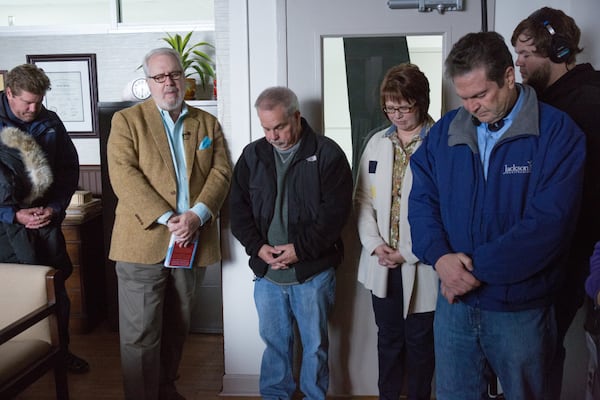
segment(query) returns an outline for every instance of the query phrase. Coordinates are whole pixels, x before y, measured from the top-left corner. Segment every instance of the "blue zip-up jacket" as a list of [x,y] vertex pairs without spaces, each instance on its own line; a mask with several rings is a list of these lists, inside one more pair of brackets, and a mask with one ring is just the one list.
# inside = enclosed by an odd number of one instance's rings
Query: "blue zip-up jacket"
[[567,114],[539,101],[530,87],[519,85],[520,96],[524,96],[523,106],[511,125],[495,145],[490,155],[488,176],[485,180],[477,143],[477,132],[470,115],[463,107],[450,112],[434,125],[420,148],[411,159],[414,181],[409,200],[409,219],[415,255],[433,266],[444,254],[462,252],[473,258],[474,275],[483,285],[460,297],[460,301],[484,309],[498,311],[516,311],[549,305],[565,271],[562,258],[571,242],[580,205],[585,154],[585,140],[583,134]]

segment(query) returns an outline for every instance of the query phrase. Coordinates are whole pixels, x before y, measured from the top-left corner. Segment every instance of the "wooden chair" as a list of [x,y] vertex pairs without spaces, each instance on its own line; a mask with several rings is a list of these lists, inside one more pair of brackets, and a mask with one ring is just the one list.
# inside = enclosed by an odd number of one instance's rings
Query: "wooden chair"
[[65,356],[66,346],[62,345],[58,322],[59,311],[57,295],[58,290],[64,283],[60,272],[50,267],[16,264],[0,264],[0,399],[9,399],[14,397],[50,370],[54,371],[56,397],[60,400],[69,400]]

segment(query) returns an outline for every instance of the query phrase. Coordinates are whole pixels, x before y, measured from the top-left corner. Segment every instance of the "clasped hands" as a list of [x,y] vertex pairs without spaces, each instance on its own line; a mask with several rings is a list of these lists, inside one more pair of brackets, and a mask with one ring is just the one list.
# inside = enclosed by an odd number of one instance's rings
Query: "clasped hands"
[[195,233],[201,225],[201,219],[193,212],[189,210],[181,214],[174,215],[168,219],[167,224],[169,231],[177,237],[177,243],[183,247],[187,247],[193,242]]
[[377,246],[373,252],[374,255],[378,257],[378,261],[379,265],[389,268],[393,269],[402,264],[405,260],[398,250],[394,249],[386,244],[382,244]]
[[274,270],[279,270],[288,269],[290,265],[299,261],[295,251],[294,245],[290,243],[286,244],[273,246],[266,244],[261,247],[257,255]]
[[15,214],[15,220],[29,229],[39,229],[48,225],[51,223],[54,210],[49,207],[35,207],[33,208],[27,208],[18,210]]
[[470,257],[463,253],[448,253],[438,259],[435,265],[435,268],[439,276],[441,283],[440,287],[442,294],[451,304],[455,302],[457,297],[466,293],[480,286],[481,282],[472,274],[473,269],[473,263]]

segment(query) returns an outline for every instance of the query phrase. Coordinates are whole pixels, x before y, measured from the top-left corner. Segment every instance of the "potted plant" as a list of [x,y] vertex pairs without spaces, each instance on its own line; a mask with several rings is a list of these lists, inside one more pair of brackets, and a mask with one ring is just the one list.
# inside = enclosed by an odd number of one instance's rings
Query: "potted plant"
[[190,41],[193,31],[192,31],[183,36],[174,33],[174,35],[167,33],[167,37],[161,38],[166,42],[176,51],[179,53],[183,65],[186,81],[186,95],[186,99],[195,99],[196,81],[192,76],[197,74],[202,85],[203,90],[206,90],[206,86],[210,78],[214,79],[216,75],[214,68],[214,61],[208,54],[200,50],[202,47],[215,48],[212,44],[203,41],[191,44]]

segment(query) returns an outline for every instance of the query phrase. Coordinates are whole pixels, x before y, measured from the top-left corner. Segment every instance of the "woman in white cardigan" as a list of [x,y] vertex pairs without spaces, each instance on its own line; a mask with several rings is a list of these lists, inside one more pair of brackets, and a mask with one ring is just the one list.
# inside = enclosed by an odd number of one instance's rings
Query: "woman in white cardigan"
[[416,65],[402,64],[389,69],[381,83],[380,94],[382,110],[393,125],[374,134],[369,140],[361,157],[355,192],[355,207],[358,219],[358,230],[362,246],[358,275],[358,280],[371,291],[375,320],[378,327],[379,398],[397,400],[402,392],[402,385],[405,373],[408,381],[408,399],[430,399],[434,364],[433,319],[438,289],[438,276],[431,266],[420,263],[411,250],[410,226],[407,217],[408,198],[412,185],[412,176],[409,160],[420,144],[433,122],[428,113],[429,103],[429,82]]

